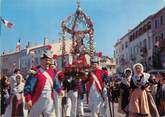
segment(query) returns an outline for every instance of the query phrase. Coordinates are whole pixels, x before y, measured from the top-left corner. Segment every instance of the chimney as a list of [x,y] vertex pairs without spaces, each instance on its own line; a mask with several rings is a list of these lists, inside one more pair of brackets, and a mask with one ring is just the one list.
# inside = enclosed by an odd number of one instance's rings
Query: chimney
[[45,35],[44,40],[44,46],[48,44],[48,39]]
[[128,32],[131,32],[132,30],[133,29],[128,29]]

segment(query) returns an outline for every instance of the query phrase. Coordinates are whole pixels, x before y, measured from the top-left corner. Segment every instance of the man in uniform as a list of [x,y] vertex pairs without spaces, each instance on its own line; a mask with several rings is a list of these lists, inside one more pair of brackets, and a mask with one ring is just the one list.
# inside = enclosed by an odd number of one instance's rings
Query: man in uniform
[[58,94],[62,93],[62,90],[60,86],[56,80],[54,70],[50,66],[52,58],[51,52],[47,50],[48,51],[44,51],[40,58],[40,65],[32,68],[31,70],[31,74],[29,76],[26,82],[24,89],[24,94],[27,108],[30,110],[29,117],[40,117],[40,115],[43,115],[45,117],[56,117],[55,112],[54,104],[55,102],[53,95],[54,95],[53,92],[54,88],[58,93]]
[[77,88],[76,78],[75,75],[75,71],[73,67],[74,66],[69,64],[66,68],[65,75],[65,79],[63,83],[64,89],[64,91],[65,89],[67,93],[66,94],[67,97],[66,102],[67,107],[66,110],[66,117],[76,117],[77,107],[78,89],[77,91],[76,87]]
[[104,103],[104,98],[105,96],[103,94],[104,84],[102,78],[103,72],[100,68],[99,65],[99,61],[96,57],[92,62],[93,64],[93,68],[91,72],[90,70],[89,76],[89,80],[86,85],[87,90],[89,97],[88,95],[89,103],[89,107],[91,111],[92,115],[91,117],[98,117],[102,115],[103,116],[102,110],[103,111],[105,109],[103,105]]

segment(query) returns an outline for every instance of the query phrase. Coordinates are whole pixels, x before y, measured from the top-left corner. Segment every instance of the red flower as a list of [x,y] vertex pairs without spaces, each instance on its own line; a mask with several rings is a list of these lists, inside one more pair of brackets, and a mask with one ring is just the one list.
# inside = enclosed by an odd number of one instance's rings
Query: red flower
[[90,68],[90,65],[88,64],[87,63],[86,68]]
[[54,54],[53,57],[53,59],[57,59],[58,57],[58,55]]
[[80,60],[84,62],[85,60],[86,62],[85,57],[86,56],[81,56],[80,59]]
[[65,67],[70,68],[72,68],[72,66],[73,65],[69,64]]
[[108,71],[106,70],[104,70],[103,73],[105,76],[108,76]]
[[78,61],[76,60],[74,61],[73,62],[74,65],[78,64]]
[[48,50],[51,50],[52,46],[51,45],[47,45]]
[[60,72],[59,75],[60,78],[63,79],[64,79],[64,73],[62,72]]
[[98,52],[97,55],[97,56],[101,58],[102,56],[102,52]]
[[78,64],[83,64],[83,61],[82,60],[78,60]]

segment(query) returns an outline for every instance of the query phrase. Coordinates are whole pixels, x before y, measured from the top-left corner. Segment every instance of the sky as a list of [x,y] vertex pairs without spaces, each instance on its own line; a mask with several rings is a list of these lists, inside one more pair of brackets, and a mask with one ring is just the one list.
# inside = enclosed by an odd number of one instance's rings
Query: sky
[[[46,35],[51,43],[53,41],[58,41],[59,36],[59,32],[61,32],[61,21],[65,19],[68,16],[72,14],[76,11],[76,0],[1,0],[0,10],[1,8],[0,13],[1,17],[10,21],[14,24],[14,27],[11,29],[6,28],[2,23],[1,25],[0,52],[7,51],[15,50],[16,44],[20,38],[22,47],[25,47],[29,41],[34,44],[43,43],[43,39]],[[84,12],[89,16],[90,16],[92,21],[94,25],[94,38],[96,46],[96,51],[102,51],[104,55],[113,56],[114,46],[118,39],[119,39],[128,32],[128,29],[132,29],[147,17],[152,14],[155,13],[165,6],[165,0],[80,0],[81,7]]]

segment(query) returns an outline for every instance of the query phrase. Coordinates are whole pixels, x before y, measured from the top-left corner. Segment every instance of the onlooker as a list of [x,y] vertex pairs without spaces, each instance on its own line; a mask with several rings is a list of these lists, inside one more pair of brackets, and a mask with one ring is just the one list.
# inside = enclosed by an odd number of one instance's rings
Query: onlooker
[[13,94],[13,89],[15,88],[16,84],[16,75],[19,74],[20,74],[20,69],[16,68],[14,71],[14,74],[9,78],[10,82],[11,94]]
[[161,116],[164,116],[165,114],[165,78],[164,74],[158,74],[157,76],[158,78],[156,79],[159,79],[157,90],[156,97],[156,104],[159,112]]
[[146,91],[147,93],[149,106],[150,114],[152,117],[159,117],[160,116],[158,110],[156,106],[156,104],[153,97],[152,92],[153,89],[154,91],[156,82],[155,79],[156,78],[152,75],[151,74],[149,80],[148,78],[149,85],[146,89]]
[[7,76],[2,76],[1,83],[1,114],[4,114],[6,110],[6,108],[9,102],[9,89],[10,83]]
[[17,74],[16,77],[16,86],[13,90],[12,105],[12,117],[19,116],[24,116],[24,112],[23,111],[24,108],[23,105],[24,107],[23,102],[23,95],[24,83],[22,82],[22,78],[23,79],[21,74]]
[[125,69],[124,73],[125,77],[122,79],[120,86],[120,95],[119,106],[119,110],[117,110],[121,113],[127,114],[126,115],[126,117],[130,116],[129,115],[128,110],[129,99],[130,93],[130,83],[132,76],[132,70],[130,68],[126,68],[128,69]]

